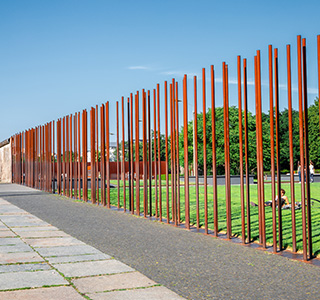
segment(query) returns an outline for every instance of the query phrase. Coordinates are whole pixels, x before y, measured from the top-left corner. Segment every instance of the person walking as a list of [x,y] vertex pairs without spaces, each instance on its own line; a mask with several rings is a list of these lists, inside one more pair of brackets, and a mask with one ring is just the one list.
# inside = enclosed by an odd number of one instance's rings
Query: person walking
[[314,175],[315,171],[314,166],[312,161],[310,161],[309,169],[310,173],[310,182],[312,182],[313,184],[314,180]]
[[301,165],[299,160],[298,162],[298,169],[297,170],[299,178],[299,182],[301,183]]

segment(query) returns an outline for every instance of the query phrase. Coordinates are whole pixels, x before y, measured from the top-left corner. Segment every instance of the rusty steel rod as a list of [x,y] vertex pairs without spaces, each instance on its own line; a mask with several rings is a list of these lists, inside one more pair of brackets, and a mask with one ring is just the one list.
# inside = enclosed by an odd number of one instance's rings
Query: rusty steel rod
[[212,141],[212,153],[213,183],[213,212],[214,232],[214,236],[218,237],[218,207],[217,186],[217,178],[216,157],[216,127],[215,106],[215,82],[214,67],[215,66],[211,65],[211,111]]
[[107,101],[105,105],[106,109],[106,171],[107,189],[107,207],[110,208],[110,138],[109,119],[109,101]]
[[[38,176],[38,172],[37,153],[38,142],[37,137],[38,129],[36,128],[38,127],[34,128],[34,167],[34,187],[37,188],[38,186],[38,179],[37,181]],[[19,156],[18,145],[19,139],[17,134],[16,137],[14,141],[15,145],[14,152],[15,150],[15,160],[17,161]],[[17,175],[18,170],[17,168],[15,174]],[[15,176],[16,178],[18,177],[16,176]]]
[[180,160],[179,155],[180,151],[179,146],[179,107],[178,102],[179,104],[178,89],[178,82],[176,82],[176,105],[175,109],[176,115],[176,154],[177,152],[176,159],[176,166],[177,190],[176,196],[177,198],[177,221],[179,225],[181,222],[181,213],[180,194]]
[[150,90],[148,90],[148,105],[147,109],[148,113],[147,120],[148,118],[148,143],[147,147],[148,151],[148,159],[147,157],[148,163],[149,187],[149,214],[150,218],[151,218],[153,214],[152,211],[152,152],[151,129],[151,109],[150,94]]
[[[49,123],[47,123],[46,126],[46,139],[45,143],[46,151],[46,191],[49,192],[49,188],[50,184],[49,182],[50,176],[50,166],[49,164],[50,154],[49,133]],[[29,139],[30,137],[29,144],[29,151],[30,151],[29,155],[30,163],[29,176],[30,180],[29,183],[31,187],[32,182],[31,184],[31,161],[32,139],[31,132],[29,129]]]
[[[46,186],[47,175],[46,171],[47,169],[46,148],[47,150],[46,143],[46,125],[47,124],[43,125],[43,138],[42,142],[43,146],[43,185],[42,189],[43,191],[47,191]],[[26,166],[27,166],[26,170],[27,174],[26,182],[27,182],[29,186],[30,165],[29,159],[30,160],[29,146],[30,148],[29,131],[27,131],[26,140],[26,149],[27,153],[26,153],[28,161]]]
[[[62,143],[63,141],[63,145],[62,152],[63,150],[62,159],[62,163],[63,183],[62,181],[63,189],[63,195],[67,194],[66,193],[66,181],[65,176],[66,172],[65,165],[65,131],[65,117],[63,117],[63,138]],[[41,178],[43,174],[43,167],[42,165],[41,172]],[[42,130],[42,134],[41,135],[43,141],[43,128]],[[42,153],[42,157],[41,161],[43,161],[43,155]],[[43,146],[41,145],[42,150],[41,153],[43,150]]]
[[281,181],[280,158],[280,150],[279,127],[279,94],[278,71],[278,50],[276,47],[274,50],[274,65],[275,87],[275,114],[276,136],[276,155],[277,161],[276,159],[277,173],[277,186],[278,208],[278,236],[279,242],[278,240],[280,252],[282,250],[283,246],[282,220],[281,199]]
[[171,178],[173,179],[172,183],[173,198],[172,196],[173,210],[173,221],[175,226],[179,225],[178,224],[177,219],[177,186],[176,165],[176,130],[175,109],[175,103],[176,99],[175,86],[175,79],[172,79],[172,86],[171,84],[172,92],[172,99],[171,103],[172,109],[171,108],[172,114],[172,128],[171,132],[172,150],[172,155],[171,159],[172,163]]
[[161,140],[160,121],[160,86],[161,85],[157,84],[157,109],[158,127],[158,165],[159,183],[159,217],[160,223],[162,220],[162,193],[161,174],[162,174],[161,169]]
[[155,185],[155,217],[158,218],[158,192],[157,173],[157,125],[156,120],[157,122],[156,115],[156,89],[153,89],[153,108],[154,112],[153,119],[154,121],[153,140],[154,162],[153,167],[154,171]]
[[[31,129],[30,132],[30,186],[33,187],[34,180],[33,175],[33,170],[34,172],[33,168],[34,164],[33,155],[34,150],[33,152],[33,129]],[[49,189],[48,190],[49,192]]]
[[[49,192],[50,186],[50,181],[49,183],[50,177],[50,142],[49,137],[50,139],[49,127],[49,123],[47,123],[46,126],[46,191]],[[30,168],[29,172],[30,176],[30,186],[32,186],[32,179],[31,175],[32,169],[32,161],[31,163],[32,155],[32,137],[31,132],[29,129],[30,135],[29,134],[30,140]]]
[[[317,38],[317,59],[318,75],[318,98],[320,102],[320,35],[318,35]],[[320,104],[319,106],[319,128],[320,126]]]
[[270,143],[271,151],[270,149],[271,165],[271,184],[272,206],[272,215],[273,237],[273,252],[276,253],[277,251],[277,229],[276,210],[276,206],[275,199],[276,195],[275,176],[275,153],[274,130],[274,112],[273,89],[273,62],[272,45],[269,45],[268,50],[269,48],[269,94],[270,110],[269,115],[270,113]]
[[73,164],[74,176],[73,180],[74,182],[74,198],[77,199],[78,188],[77,175],[77,114],[76,112],[73,118],[74,128],[73,126],[74,136],[74,156],[73,154],[74,158]]
[[95,176],[96,172],[95,155],[95,108],[91,107],[90,116],[90,130],[91,128],[90,137],[91,143],[90,147],[91,159],[91,200],[94,205],[96,202],[96,181]]
[[[99,116],[98,105],[96,105],[95,114],[96,112],[95,119],[95,126],[96,124],[95,130],[96,148],[96,153],[95,157],[96,163],[96,175],[95,173],[96,179],[96,196],[97,204],[99,205],[100,198],[99,191],[99,172],[100,168],[99,159],[99,131],[98,127],[99,121]],[[101,120],[100,121],[101,123]]]
[[259,162],[260,160],[259,155],[260,157],[259,144],[260,140],[259,139],[259,132],[260,134],[259,127],[259,121],[258,94],[258,76],[257,71],[258,73],[257,60],[257,56],[255,56],[254,59],[254,78],[255,98],[256,124],[256,147],[257,167],[257,179],[258,185],[257,183],[258,197],[258,213],[259,233],[259,241],[260,245],[262,243],[262,239],[261,218],[261,194],[260,187],[261,189],[260,180],[260,166]]
[[301,194],[302,216],[302,228],[303,250],[303,258],[305,261],[308,260],[307,237],[306,212],[305,207],[306,206],[305,195],[305,171],[306,165],[305,167],[304,144],[304,137],[303,108],[304,110],[303,103],[303,99],[302,76],[302,64],[301,41],[301,36],[297,36],[297,48],[298,70],[298,83],[299,105],[299,129],[300,151],[300,155],[301,177]]
[[[40,159],[39,168],[39,189],[42,190],[42,126],[39,126],[39,161]],[[25,184],[25,158],[26,160],[25,153],[25,132],[23,132],[21,136],[22,142],[22,184]]]
[[173,91],[174,79],[173,82],[169,85],[170,95],[170,154],[171,174],[171,218],[174,223],[175,223],[175,217],[174,190],[174,154],[173,156],[174,150],[174,145],[173,122]]
[[82,189],[81,184],[81,142],[80,138],[81,134],[80,125],[80,113],[79,111],[77,116],[78,120],[77,122],[78,128],[78,160],[77,164],[78,172],[78,199],[81,199],[81,193]]
[[168,160],[168,108],[167,85],[167,81],[165,81],[164,83],[164,87],[165,105],[165,146],[166,164],[165,162],[166,168],[166,212],[167,222],[169,225],[170,220],[169,205],[169,172],[168,167],[169,169]]
[[[125,212],[126,210],[126,180],[125,176],[126,172],[125,163],[125,137],[124,118],[124,97],[122,97],[122,169],[123,187],[123,207]],[[120,200],[119,198],[118,200],[118,209],[120,206],[119,202]]]
[[230,181],[230,167],[229,144],[229,113],[228,90],[228,65],[223,61],[223,97],[224,103],[223,107],[224,111],[224,137],[225,159],[225,183],[226,203],[227,237],[230,240],[232,232],[231,223],[231,204]]
[[294,177],[294,167],[293,144],[293,135],[292,112],[292,95],[291,72],[291,54],[290,45],[287,45],[287,78],[288,100],[288,116],[289,138],[289,145],[290,167],[290,177],[291,199],[291,208],[292,230],[292,251],[295,252],[297,251],[296,246],[296,229],[295,206],[295,200]]
[[[54,195],[55,191],[55,121],[52,121],[52,174],[52,192]],[[35,148],[35,155],[36,155],[36,149],[38,148]],[[37,147],[37,144],[34,145]],[[36,131],[34,131],[35,133],[36,135]],[[35,161],[35,158],[36,156],[34,158]]]
[[200,211],[199,194],[199,182],[198,161],[198,125],[197,118],[198,120],[197,103],[197,76],[194,76],[194,122],[193,127],[194,125],[193,134],[193,140],[194,144],[193,146],[194,158],[193,156],[194,162],[194,167],[195,183],[196,203],[196,225],[198,231],[200,228],[200,216],[199,209]]
[[139,94],[138,90],[136,94],[135,105],[135,163],[136,183],[136,215],[140,216],[140,167],[139,140]]
[[134,214],[134,164],[133,145],[133,122],[133,95],[131,92],[130,97],[130,121],[131,119],[130,126],[130,130],[131,128],[130,135],[130,150],[131,156],[130,154],[131,162],[131,213]]
[[313,257],[312,248],[312,240],[311,213],[310,190],[310,174],[309,165],[310,161],[309,156],[309,141],[308,118],[308,101],[307,97],[308,93],[307,88],[307,69],[306,46],[306,40],[304,37],[302,40],[302,56],[303,78],[303,96],[304,104],[303,102],[304,110],[303,118],[304,122],[304,129],[305,157],[306,179],[306,194],[307,224],[308,246],[308,259],[311,259]]
[[136,213],[139,217],[140,215],[140,158],[139,147],[140,149],[139,142],[139,92],[137,91],[135,99],[135,136],[136,134],[135,141],[135,160],[136,166],[135,164],[136,182]]
[[76,130],[77,140],[76,138],[77,145],[77,149],[76,158],[75,167],[77,170],[76,180],[77,182],[77,192],[76,199],[80,199],[81,197],[81,179],[80,181],[81,173],[80,164],[81,158],[80,160],[81,155],[80,150],[81,152],[80,143],[81,145],[80,136],[80,112],[77,112],[76,119],[76,125],[77,129]]
[[147,196],[148,198],[147,187],[147,133],[146,106],[146,94],[143,88],[142,93],[142,122],[143,142],[143,208],[144,212],[143,213],[145,218],[146,218],[148,207]]
[[[21,171],[21,182],[23,186],[25,183],[25,175],[24,177],[25,171],[25,166],[24,168],[25,162],[25,134],[23,131],[21,134],[21,143],[22,151],[21,158],[22,162]],[[41,128],[39,125],[39,153],[41,150],[41,139],[40,141],[41,133]],[[39,179],[39,185],[41,191],[41,180],[40,181]],[[40,172],[41,170],[41,155],[40,157]],[[39,176],[41,178],[41,172]]]
[[179,225],[178,224],[178,216],[177,197],[177,174],[176,159],[177,155],[176,150],[177,148],[176,143],[177,145],[176,136],[176,104],[175,106],[176,99],[176,95],[175,88],[176,82],[174,78],[172,81],[172,135],[171,139],[173,140],[173,160],[172,158],[173,164],[172,174],[173,176],[173,193],[174,213],[174,218],[173,218],[175,226]]
[[88,202],[88,183],[87,181],[88,177],[87,158],[87,112],[85,109],[83,112],[83,159],[83,197],[84,201]]
[[188,111],[187,90],[187,75],[184,75],[183,82],[183,111],[184,119],[183,117],[184,123],[184,173],[185,195],[185,224],[187,229],[190,229],[190,213],[189,192],[189,168],[188,163],[189,165],[188,158]]
[[[53,121],[49,122],[49,171],[49,178],[48,187],[48,191],[52,193],[52,182],[53,178],[52,177],[53,173],[52,172],[53,168],[52,157],[53,150],[52,137],[52,122]],[[32,158],[34,162],[34,131],[33,129],[32,136]],[[32,175],[33,187],[34,185],[34,171],[33,169]],[[34,168],[34,163],[33,166]]]
[[133,212],[132,204],[131,183],[132,185],[131,176],[131,157],[131,132],[130,127],[131,123],[130,118],[130,99],[128,96],[127,103],[127,108],[128,134],[128,185],[129,199],[128,197],[129,205],[129,211]]
[[[318,35],[317,38],[317,59],[318,75],[318,98],[320,102],[320,35]],[[319,128],[320,126],[320,104],[319,106]]]
[[205,233],[208,234],[208,204],[207,185],[207,157],[206,136],[206,86],[205,81],[206,83],[205,72],[205,68],[202,68],[202,86],[203,106],[203,161],[204,181],[204,213]]
[[[45,132],[46,125],[43,125],[42,128],[42,158],[43,162],[42,167],[42,190],[45,191],[46,191],[46,158],[45,137],[46,137]],[[26,171],[28,175],[28,177],[25,179],[28,179],[28,183],[29,185],[29,146],[28,147],[27,145],[29,145],[29,139],[28,140],[29,135],[26,135],[26,142],[26,147],[28,151],[27,156],[28,160],[26,166],[27,167]]]
[[[117,162],[117,191],[118,203],[119,204],[120,194],[120,163],[119,158],[120,160],[119,153],[119,103],[120,102],[116,101],[116,118],[117,142],[116,158]],[[102,147],[106,147],[104,145],[104,130],[102,133],[103,128],[101,127],[101,151],[102,151]],[[102,126],[103,121],[102,114],[100,119],[101,121],[101,126]],[[103,181],[102,180],[103,186],[105,186],[105,182]],[[119,210],[120,206],[118,204],[118,208]],[[103,165],[106,162],[102,162]]]
[[257,59],[258,91],[258,98],[259,120],[259,145],[260,145],[259,149],[260,153],[259,157],[260,171],[260,183],[261,189],[260,187],[261,197],[261,225],[262,243],[263,247],[266,248],[265,220],[264,191],[264,179],[263,158],[263,141],[262,120],[262,108],[261,104],[262,100],[261,95],[261,67],[260,50],[258,50],[257,53]]
[[[71,113],[70,118],[70,136],[70,140],[69,157],[69,166],[70,174],[69,172],[70,189],[70,196],[72,199],[73,195],[73,189],[72,185],[73,177],[73,171],[72,154],[72,120],[73,118]],[[50,131],[51,133],[51,130]]]
[[171,192],[172,216],[172,220],[175,226],[177,226],[176,203],[176,193],[175,162],[175,121],[174,117],[175,113],[174,110],[174,105],[175,91],[174,93],[175,85],[175,79],[172,79],[172,82],[170,86],[171,95],[170,100],[170,104],[171,130],[171,135],[170,137],[171,145]]
[[238,115],[239,121],[238,119],[239,129],[239,155],[240,161],[239,165],[240,171],[240,192],[241,212],[241,216],[242,236],[242,242],[244,245],[245,241],[245,212],[244,191],[244,182],[243,161],[243,139],[242,118],[242,105],[241,84],[241,58],[239,55],[237,58],[238,86]]
[[[106,144],[105,146],[106,138],[106,131],[105,110],[105,106],[103,103],[100,108],[100,122],[101,130],[100,128],[101,136],[101,202],[103,206],[106,206]],[[119,182],[118,184],[118,193],[119,191]],[[117,115],[117,121],[118,119],[118,113]],[[120,198],[119,196],[118,199]]]
[[69,197],[70,193],[70,166],[69,162],[70,158],[70,144],[69,146],[70,138],[70,133],[69,120],[69,116],[70,115],[66,116],[66,196]]

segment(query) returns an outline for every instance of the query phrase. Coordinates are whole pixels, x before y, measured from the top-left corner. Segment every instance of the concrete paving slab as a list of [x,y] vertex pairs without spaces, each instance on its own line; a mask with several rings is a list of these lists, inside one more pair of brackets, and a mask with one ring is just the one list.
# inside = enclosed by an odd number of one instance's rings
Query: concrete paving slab
[[11,203],[1,198],[0,199],[0,204],[3,205],[13,205]]
[[0,220],[6,225],[10,227],[18,227],[37,226],[48,226],[51,224],[47,224],[49,223],[43,221],[40,219],[29,214],[25,215],[17,215],[19,216],[13,215],[2,215],[0,216]]
[[1,250],[1,246],[7,245],[11,245],[24,244],[24,242],[20,239],[17,237],[8,238],[2,237],[0,240],[0,248]]
[[14,215],[29,214],[29,213],[22,209],[21,209],[16,206],[12,205],[1,205],[0,208],[0,215],[10,215],[10,214]]
[[17,221],[7,222],[3,222],[10,227],[14,228],[17,227],[27,227],[44,226],[49,226],[49,224],[45,222],[41,221],[32,221],[16,220]]
[[84,299],[80,294],[76,292],[74,288],[67,286],[62,286],[58,287],[40,288],[35,289],[23,290],[0,292],[0,300],[26,300],[28,299],[37,300],[82,300]]
[[23,233],[23,232],[40,231],[56,231],[60,230],[56,227],[49,224],[49,226],[39,226],[29,227],[15,228],[11,229],[19,235]]
[[72,280],[77,289],[82,293],[90,293],[108,291],[123,289],[129,289],[143,287],[149,287],[157,284],[153,281],[139,272],[129,272],[131,273],[126,273],[110,275],[94,277],[81,278]]
[[24,252],[22,253],[7,253],[1,254],[0,252],[0,264],[17,263],[36,262],[41,262],[45,260],[35,252]]
[[68,283],[59,273],[54,270],[50,270],[46,271],[28,272],[24,272],[4,273],[0,274],[0,290],[19,289],[29,287],[41,287],[47,285],[47,286],[54,285],[67,285]]
[[27,271],[31,271],[48,270],[53,268],[46,263],[38,263],[36,264],[23,264],[5,265],[0,265],[0,273],[19,272]]
[[[33,238],[52,237],[69,237],[71,236],[62,231],[57,230],[53,230],[47,231],[43,230],[39,231],[32,230],[30,231],[19,231],[19,233],[18,235],[23,238]],[[0,233],[1,235],[1,230]]]
[[96,261],[62,264],[58,264],[54,266],[57,269],[67,277],[80,277],[96,275],[105,274],[110,274],[135,271],[132,268],[116,260],[111,259],[113,260]]
[[19,244],[8,246],[0,246],[0,254],[10,253],[23,252],[31,252],[34,250],[31,247],[23,243],[24,244]]
[[47,259],[51,265],[52,264],[67,263],[72,262],[91,261],[96,261],[100,260],[111,259],[111,256],[102,253],[100,254],[93,254],[83,255],[69,256],[49,257]]
[[99,254],[103,253],[93,247],[86,245],[74,245],[72,246],[61,246],[57,247],[41,248],[37,249],[40,255],[44,256],[45,257],[56,256],[54,257],[61,256],[73,255],[90,254]]
[[25,215],[1,215],[0,218],[3,223],[13,222],[21,220],[33,222],[37,222],[41,221],[43,222],[42,220],[35,216],[29,213]]
[[15,237],[16,235],[11,231],[7,229],[8,230],[3,229],[5,230],[0,230],[0,238],[7,237]]
[[180,300],[185,299],[166,288],[161,286],[153,287],[143,289],[139,289],[120,291],[116,291],[103,293],[87,294],[93,300],[151,300],[149,299],[156,300]]
[[15,184],[9,184],[1,183],[0,185],[2,194],[3,193],[8,194],[14,193],[14,194],[18,192],[35,194],[41,194],[42,192],[26,186]]
[[23,239],[23,241],[24,241],[31,246],[36,248],[43,247],[63,246],[80,245],[84,245],[86,244],[72,237],[62,237],[54,238],[48,237],[50,238],[43,238],[27,239]]

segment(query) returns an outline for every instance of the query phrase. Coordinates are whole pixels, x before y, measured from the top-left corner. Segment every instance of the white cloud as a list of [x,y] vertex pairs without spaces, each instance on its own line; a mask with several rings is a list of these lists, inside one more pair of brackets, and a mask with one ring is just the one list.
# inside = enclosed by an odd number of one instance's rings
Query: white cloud
[[[185,73],[188,77],[198,76],[197,75],[199,74],[192,72],[186,72],[188,73],[181,71],[164,71],[159,74],[161,74],[171,76],[175,76],[184,77]],[[191,78],[187,78],[189,79]]]
[[129,66],[128,69],[131,70],[150,70],[150,68],[145,66]]
[[[229,79],[228,83],[231,84],[236,85],[238,84],[238,80],[233,78],[229,78]],[[254,81],[249,79],[248,81],[247,79],[247,85],[254,85]],[[222,83],[222,78],[218,77],[220,78],[215,78],[215,82]],[[243,80],[241,82],[243,85]],[[208,81],[210,80],[209,78]]]

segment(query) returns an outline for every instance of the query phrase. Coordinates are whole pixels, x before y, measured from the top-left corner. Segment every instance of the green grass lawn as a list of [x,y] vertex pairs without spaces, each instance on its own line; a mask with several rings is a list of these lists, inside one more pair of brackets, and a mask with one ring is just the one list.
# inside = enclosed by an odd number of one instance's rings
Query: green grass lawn
[[[231,185],[232,235],[241,237],[241,216],[240,185]],[[311,209],[313,251],[315,255],[320,255],[320,203],[314,200]],[[285,248],[292,248],[292,231],[291,210],[282,210],[283,244]],[[226,232],[226,216],[225,193],[225,186],[218,186],[218,220],[219,232]],[[251,236],[253,240],[259,240],[258,207],[250,207],[251,227]],[[196,193],[195,186],[191,185],[189,189],[190,197],[190,224],[194,225],[197,223],[196,216]],[[272,207],[265,207],[266,233],[267,243],[273,244],[272,225]],[[302,215],[301,210],[296,210],[296,233],[297,249],[302,251]],[[208,225],[209,229],[213,229],[213,190],[212,186],[208,186]],[[200,216],[199,222],[200,226],[204,226],[204,187],[200,186],[199,190],[200,202],[199,208]],[[181,222],[185,222],[185,190],[183,185],[180,189],[180,215]],[[166,182],[162,179],[162,214],[163,218],[167,218],[166,197],[166,190],[165,186]],[[320,198],[320,183],[311,183],[311,198]],[[118,189],[113,187],[110,191],[110,204],[117,207],[118,199]],[[257,185],[253,183],[250,187],[250,201],[257,203]],[[301,202],[301,185],[297,183],[295,186],[295,198],[296,202]],[[265,184],[265,201],[271,200],[271,184]],[[143,213],[143,181],[140,181],[140,212]],[[290,183],[284,183],[280,186],[286,190],[286,194],[290,200]],[[123,207],[123,182],[120,180],[120,207]],[[155,196],[154,179],[153,181],[152,196],[153,206],[153,213],[155,216]],[[172,219],[171,210],[171,189],[169,186],[169,218]],[[128,210],[128,197],[129,195],[128,182],[126,182],[126,207]],[[136,192],[134,186],[134,207],[137,203],[135,198]],[[117,181],[112,179],[111,184],[117,185]],[[88,190],[90,200],[90,189],[89,192]]]

